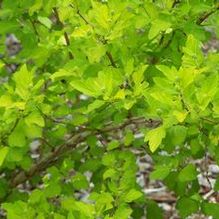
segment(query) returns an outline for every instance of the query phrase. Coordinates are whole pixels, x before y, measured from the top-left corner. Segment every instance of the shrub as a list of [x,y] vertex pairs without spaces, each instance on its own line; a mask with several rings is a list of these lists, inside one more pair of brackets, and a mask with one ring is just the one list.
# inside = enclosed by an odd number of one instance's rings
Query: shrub
[[[139,168],[136,161],[140,156],[149,155],[153,161],[154,169],[150,175],[151,180],[161,180],[176,197],[176,207],[182,219],[197,212],[219,218],[219,204],[208,201],[202,193],[197,176],[206,171],[196,165],[197,160],[211,158],[214,162],[219,163],[218,137],[219,123],[219,91],[218,87],[219,57],[216,38],[219,34],[219,4],[212,0],[159,0],[155,1],[145,0],[105,0],[100,1],[96,0],[31,0],[1,0],[0,23],[1,44],[0,81],[0,138],[1,142],[0,153],[0,195],[2,206],[1,216],[11,219],[41,219],[45,218],[64,219],[124,219],[145,217],[149,219],[163,218],[163,214],[156,201],[143,193],[144,189],[135,180]],[[213,191],[218,191],[218,180]]]

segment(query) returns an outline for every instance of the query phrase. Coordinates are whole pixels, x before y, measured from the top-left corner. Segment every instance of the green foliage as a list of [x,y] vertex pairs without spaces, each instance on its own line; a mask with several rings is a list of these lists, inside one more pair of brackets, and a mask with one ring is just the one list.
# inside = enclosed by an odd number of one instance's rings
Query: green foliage
[[199,208],[199,203],[197,201],[190,198],[184,197],[182,197],[179,201],[178,199],[177,205],[177,209],[178,209],[180,214],[182,218],[185,218],[193,213],[197,212]]
[[[7,219],[47,219],[122,219],[147,217],[153,219],[163,218],[163,212],[156,202],[145,195],[143,189],[135,182],[138,169],[136,162],[138,154],[149,154],[153,160],[154,169],[150,174],[150,180],[161,180],[175,195],[177,199],[176,207],[181,218],[185,218],[197,212],[215,218],[219,218],[219,204],[206,201],[201,195],[197,177],[201,172],[194,161],[205,157],[207,152],[215,162],[219,163],[218,143],[219,139],[219,91],[218,87],[219,57],[218,51],[211,50],[203,52],[203,47],[212,37],[219,38],[219,4],[212,0],[184,0],[180,1],[170,0],[134,0],[63,0],[5,0],[0,2],[0,142],[0,184],[1,212]],[[219,179],[217,179],[213,190],[219,191]],[[16,36],[17,42],[8,42],[11,36]],[[15,46],[19,47],[12,56]]]

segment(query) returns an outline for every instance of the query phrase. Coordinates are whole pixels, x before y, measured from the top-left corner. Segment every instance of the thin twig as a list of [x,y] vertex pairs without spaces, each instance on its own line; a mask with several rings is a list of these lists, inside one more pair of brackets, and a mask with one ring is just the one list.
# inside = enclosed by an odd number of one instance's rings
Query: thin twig
[[[79,9],[78,7],[76,10],[76,12],[79,16],[86,24],[91,26],[93,29],[94,27],[82,14]],[[107,50],[106,54],[108,58],[110,61],[111,65],[115,68],[117,68],[116,63],[113,58],[112,54],[108,51]],[[70,3],[70,7],[74,9],[76,8],[71,4]],[[106,41],[102,42],[104,41],[100,41],[104,44],[106,44]]]
[[210,190],[210,191],[203,195],[203,199],[208,200],[208,198],[212,196],[212,195],[216,193],[216,191],[212,190]]
[[204,163],[204,169],[205,167],[204,174],[205,176],[210,188],[211,191],[212,189],[212,184],[211,183],[208,174],[209,176],[208,167],[208,163],[207,148],[205,144],[205,148]]
[[30,16],[29,19],[31,23],[35,34],[37,38],[37,41],[40,42],[40,37],[35,24],[35,21],[32,20]]
[[86,24],[90,24],[81,13],[80,10],[77,10],[77,13]]
[[216,125],[219,124],[219,122],[211,120],[211,119],[205,117],[201,117],[201,119],[205,121]]
[[[70,42],[67,32],[64,32],[64,36],[67,46],[70,46]],[[72,51],[67,52],[69,53],[69,57],[70,59],[74,59],[74,57],[72,53],[70,52]]]
[[[205,143],[204,145],[205,152],[204,157],[204,174],[209,185],[210,189],[212,189],[212,185],[208,176],[208,164],[207,147]],[[200,132],[207,137],[208,137],[208,133],[206,133],[204,128],[203,128],[201,124],[200,123],[199,130]]]
[[207,18],[213,14],[218,10],[219,10],[219,2],[211,11],[207,12],[205,12],[202,16],[197,19],[196,23],[197,25],[201,25]]
[[[57,24],[58,22],[59,24],[63,29],[64,27],[64,25],[60,19],[58,11],[56,7],[53,8],[53,9],[55,16],[57,20]],[[69,48],[70,44],[70,40],[66,31],[64,31],[64,36],[66,43],[66,44]],[[74,59],[74,56],[71,51],[68,52],[69,56],[69,59]]]
[[[76,12],[83,21],[87,24],[92,26],[93,28],[92,24],[90,24],[86,18],[82,15],[78,7],[76,10]],[[70,7],[74,9],[75,9],[75,8],[72,3],[71,5],[70,3]]]
[[111,65],[115,68],[117,68],[117,66],[113,58],[111,53],[107,51],[106,54],[110,61]]
[[162,202],[171,203],[175,203],[177,200],[174,196],[166,194],[167,195],[150,195],[149,198],[159,203],[161,202],[164,203]]
[[46,144],[47,145],[51,148],[53,147],[45,138],[42,138],[38,139],[42,141],[41,142]]
[[189,108],[184,100],[182,92],[179,93],[180,99],[180,100],[184,109],[188,112],[190,112]]
[[[16,186],[25,182],[31,178],[35,175],[38,174],[46,169],[55,163],[59,160],[67,153],[69,153],[80,145],[85,142],[86,139],[89,135],[94,134],[102,133],[106,133],[117,130],[120,130],[130,125],[135,124],[140,124],[143,126],[152,128],[154,127],[151,127],[151,119],[147,120],[142,117],[138,117],[136,118],[132,118],[128,119],[123,123],[117,126],[112,125],[112,123],[107,124],[105,127],[100,130],[94,130],[89,131],[85,129],[84,131],[79,130],[78,132],[77,132],[66,141],[67,142],[58,146],[51,152],[37,163],[32,166],[29,170],[25,172],[23,171],[18,173],[10,180],[10,184],[12,188],[16,187]],[[157,127],[161,122],[160,120],[153,120]]]
[[53,8],[53,9],[55,16],[57,20],[57,23],[61,25],[63,29],[64,25],[62,22],[61,22],[58,11],[56,7]]
[[180,0],[175,0],[172,5],[172,9],[173,8],[178,4],[180,3]]

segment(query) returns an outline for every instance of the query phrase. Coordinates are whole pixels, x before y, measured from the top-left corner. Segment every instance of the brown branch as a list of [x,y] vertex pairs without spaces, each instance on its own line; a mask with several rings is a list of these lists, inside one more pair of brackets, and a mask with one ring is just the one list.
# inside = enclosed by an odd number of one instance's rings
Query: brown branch
[[180,100],[183,107],[189,114],[190,112],[190,110],[184,99],[183,94],[180,90],[179,94]]
[[17,186],[18,185],[23,183],[31,178],[35,175],[39,173],[47,168],[53,164],[58,158],[58,156],[60,156],[65,152],[69,151],[69,149],[74,149],[78,144],[81,140],[84,140],[85,140],[85,136],[81,139],[81,135],[80,134],[76,134],[71,140],[75,142],[71,144],[69,143],[63,144],[59,146],[52,152],[50,154],[43,158],[37,163],[32,166],[29,170],[30,171],[24,172],[25,171],[20,172],[15,176],[13,178],[10,183],[10,185],[12,188]]
[[149,195],[148,197],[156,202],[161,203],[165,202],[166,203],[171,203],[169,204],[174,203],[178,200],[175,198],[175,197],[169,194],[166,194],[162,195]]
[[[55,17],[56,17],[58,25],[59,24],[63,29],[64,27],[64,25],[60,19],[58,11],[56,7],[53,8],[53,9]],[[64,31],[64,36],[66,43],[66,44],[69,48],[70,44],[70,40],[66,31]],[[74,56],[71,51],[68,52],[69,56],[69,59],[74,59]]]
[[20,184],[21,184],[32,178],[35,175],[40,173],[61,159],[64,154],[69,153],[73,150],[79,145],[85,142],[86,138],[91,134],[106,133],[113,131],[120,130],[128,126],[135,124],[144,126],[149,128],[153,128],[159,126],[162,122],[159,120],[146,119],[142,117],[136,117],[138,118],[133,118],[127,119],[124,123],[117,126],[112,125],[112,122],[108,123],[105,127],[100,130],[86,130],[82,131],[80,130],[67,140],[67,142],[55,148],[55,150],[51,152],[30,168],[27,172],[23,171],[16,174],[10,181],[10,186],[13,188]]
[[219,123],[218,121],[215,121],[211,119],[205,117],[201,117],[200,119],[212,124],[218,125]]
[[[208,162],[208,153],[207,155],[208,151],[207,145],[205,142],[204,147],[205,151],[204,156],[204,174],[203,174],[205,177],[209,185],[210,190],[212,190],[212,186],[211,182],[209,178],[208,165],[209,165]],[[206,133],[206,131],[202,126],[200,123],[199,128],[200,133],[201,133],[208,138],[208,133]]]
[[[83,16],[78,8],[77,7],[76,12],[79,16],[87,25],[91,25],[93,28],[93,25],[89,23],[87,19]],[[76,8],[72,5],[74,4],[70,4],[70,7],[74,9]]]
[[214,13],[214,11],[209,11],[211,12],[206,13],[199,18],[198,19],[196,22],[197,25],[199,25],[203,23],[210,15]]
[[210,190],[212,190],[212,186],[211,182],[209,178],[209,174],[208,167],[209,166],[208,162],[207,149],[206,145],[205,143],[205,147],[204,162],[204,168],[205,168],[204,172],[204,176],[205,176],[210,188]]
[[80,10],[77,10],[77,13],[85,23],[91,25],[85,18],[81,13]]
[[215,8],[214,8],[210,11],[209,12],[205,12],[202,16],[197,19],[196,23],[197,25],[201,25],[207,18],[213,14],[218,10],[219,10],[219,3],[218,3]]
[[[70,42],[69,38],[66,31],[65,33],[64,31],[64,35],[67,46],[70,46]],[[69,59],[74,59],[74,57],[71,51],[67,52],[69,53]]]
[[172,5],[172,9],[173,8],[178,4],[180,3],[180,0],[175,0]]
[[40,138],[39,140],[43,143],[41,144],[45,144],[48,145],[51,149],[52,147],[52,145],[44,138]]
[[114,68],[117,68],[117,66],[113,58],[111,53],[107,51],[106,54],[109,59],[109,60],[111,64]]

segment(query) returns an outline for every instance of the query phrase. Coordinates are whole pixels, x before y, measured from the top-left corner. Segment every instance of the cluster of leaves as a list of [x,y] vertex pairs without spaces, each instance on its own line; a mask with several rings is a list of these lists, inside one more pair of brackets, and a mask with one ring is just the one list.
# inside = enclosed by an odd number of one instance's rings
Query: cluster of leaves
[[[155,164],[155,169],[151,174],[152,179],[163,181],[167,187],[177,195],[177,208],[181,217],[184,218],[198,211],[219,219],[219,205],[203,199],[199,192],[200,188],[197,178],[200,171],[191,161],[202,158],[208,153],[219,164],[218,136],[219,124],[219,53],[210,50],[206,55],[202,51],[202,45],[212,37],[212,33],[219,37],[219,5],[213,0],[159,0],[155,1],[147,0],[101,0],[2,0],[0,4],[0,31],[1,37],[0,84],[0,196],[2,204],[2,214],[11,219],[41,219],[45,218],[64,219],[95,219],[99,218],[114,219],[140,218],[145,215],[149,219],[162,218],[162,213],[156,203],[145,196],[136,182],[137,165],[135,151],[150,154]],[[14,33],[22,45],[22,50],[14,56],[9,56],[5,47],[6,34]],[[5,67],[15,62],[18,67],[13,74],[8,74]],[[85,198],[77,197],[86,190],[90,196]],[[219,178],[215,185],[214,191],[219,191]]]

